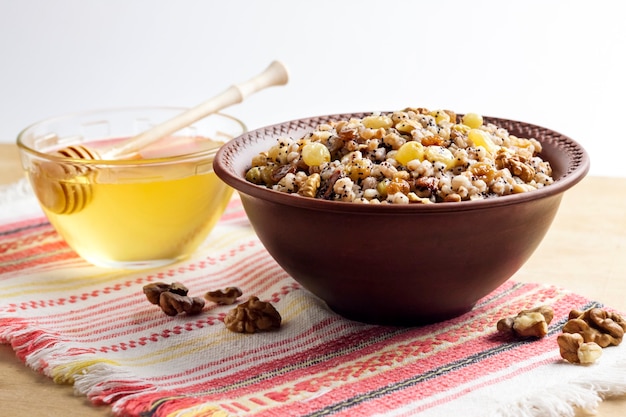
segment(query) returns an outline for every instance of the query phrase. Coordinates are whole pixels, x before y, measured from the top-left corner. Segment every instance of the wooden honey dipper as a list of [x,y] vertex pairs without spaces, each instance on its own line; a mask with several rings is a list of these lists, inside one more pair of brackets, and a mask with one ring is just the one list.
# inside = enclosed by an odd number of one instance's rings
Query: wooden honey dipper
[[[190,125],[199,120],[229,106],[242,102],[245,97],[264,89],[273,86],[285,85],[288,81],[288,72],[285,66],[279,61],[274,61],[262,72],[245,82],[231,86],[221,93],[206,101],[121,143],[106,150],[97,151],[83,145],[72,145],[56,151],[51,155],[63,158],[94,160],[106,160],[127,159],[143,148],[170,134]],[[76,165],[63,162],[48,162],[40,166],[33,179],[35,191],[42,205],[52,212],[59,214],[68,214],[75,213],[83,209],[90,202],[92,195],[88,182],[71,184],[52,179],[77,177],[82,174]],[[222,144],[216,143],[216,148]]]

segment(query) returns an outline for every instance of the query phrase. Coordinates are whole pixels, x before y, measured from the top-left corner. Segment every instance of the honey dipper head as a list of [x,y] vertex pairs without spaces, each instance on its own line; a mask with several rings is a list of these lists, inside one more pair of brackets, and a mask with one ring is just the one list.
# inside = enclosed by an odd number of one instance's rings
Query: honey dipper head
[[[70,162],[52,161],[46,161],[38,164],[33,177],[34,190],[42,205],[48,210],[56,214],[70,214],[80,212],[91,201],[92,195],[91,187],[84,177],[89,171],[88,167],[76,165]],[[98,154],[94,151],[81,145],[72,145],[54,152],[53,155],[73,159],[98,159]]]
[[82,145],[72,145],[61,149],[54,152],[54,155],[62,156],[68,158],[79,159],[96,160],[100,158],[99,154],[94,150],[89,148]]

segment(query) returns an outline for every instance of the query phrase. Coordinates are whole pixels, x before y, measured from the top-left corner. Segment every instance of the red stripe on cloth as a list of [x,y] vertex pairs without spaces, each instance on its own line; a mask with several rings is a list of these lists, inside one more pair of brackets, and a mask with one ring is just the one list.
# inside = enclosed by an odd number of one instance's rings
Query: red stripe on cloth
[[17,357],[23,361],[25,361],[27,357],[33,353],[56,345],[59,341],[58,336],[41,330],[35,330],[23,334],[19,334],[11,337],[10,342],[17,355]]
[[[98,404],[112,404],[116,415],[165,417],[192,408],[200,415],[212,415],[223,409],[233,415],[273,415],[329,414],[350,416],[383,413],[402,403],[413,414],[460,399],[475,387],[502,384],[521,372],[531,372],[552,360],[556,333],[530,344],[504,338],[495,331],[497,320],[538,304],[552,304],[557,320],[564,318],[573,306],[580,308],[587,300],[554,287],[507,282],[479,302],[471,312],[448,321],[415,328],[374,326],[348,321],[330,311],[325,304],[305,290],[277,265],[253,234],[240,201],[234,197],[203,248],[189,260],[150,271],[108,271],[95,268],[78,259],[42,217],[0,227],[0,287],[9,289],[0,308],[0,341],[11,344],[20,358],[38,370],[67,379],[76,378],[78,389]],[[201,315],[168,317],[146,300],[141,286],[155,281],[182,281],[194,296],[218,288],[235,285],[272,303],[287,317],[280,331],[254,335],[237,335],[224,330],[222,321],[231,307],[208,304]],[[19,285],[23,276],[30,286],[21,295]],[[45,283],[37,294],[31,290],[40,282]],[[72,276],[63,276],[71,266]]]
[[[339,404],[354,402],[346,407],[345,416],[359,415],[360,409],[377,410],[381,413],[388,409],[390,404],[407,404],[418,399],[426,398],[443,390],[450,390],[485,373],[505,370],[511,365],[553,350],[555,361],[559,358],[555,340],[556,334],[531,343],[513,344],[510,349],[503,350],[492,355],[488,352],[504,343],[501,337],[492,331],[479,338],[463,344],[453,344],[441,354],[423,357],[411,364],[403,363],[402,367],[352,383],[347,379],[338,391],[333,393],[332,397],[325,394],[306,402],[306,405],[292,404],[273,410],[286,415],[312,412]],[[560,310],[574,306],[581,307],[587,302],[584,298],[573,295],[559,300]],[[330,384],[315,380],[315,384],[299,387],[302,391],[321,392]],[[287,401],[289,397],[296,396],[297,392],[283,391],[280,396],[273,399]],[[546,364],[544,359],[526,368],[531,369]],[[453,369],[449,364],[459,362],[463,365]],[[446,367],[446,372],[434,372],[440,367]],[[350,393],[361,393],[357,401]],[[490,382],[495,384],[508,377],[503,377]],[[454,399],[462,394],[448,396],[447,400]],[[483,358],[472,359],[482,353],[486,354]],[[418,409],[423,410],[435,404],[431,404]],[[408,381],[404,387],[401,381]],[[441,405],[442,399],[436,404]],[[388,361],[387,366],[393,365]],[[340,413],[332,415],[345,415]]]
[[51,237],[59,237],[46,218],[35,218],[29,220],[6,224],[0,228],[0,253],[4,253],[11,250],[24,246],[30,245]]
[[[381,340],[376,343],[371,343],[356,351],[342,355],[335,364],[326,362],[322,366],[341,366],[342,362],[356,360],[364,356],[382,352],[388,344],[398,345],[397,351],[390,351],[372,357],[372,362],[364,362],[360,364],[359,369],[349,372],[357,377],[363,369],[375,369],[382,368],[408,357],[417,356],[428,354],[438,347],[458,343],[460,339],[470,334],[490,331],[495,324],[495,320],[469,320],[465,317],[449,321],[443,332],[440,325],[429,326],[417,329],[411,329],[404,332],[400,332],[391,338]],[[289,376],[295,380],[306,380],[307,375],[315,373],[317,365],[313,365]],[[356,341],[338,341],[339,345],[354,346]],[[518,308],[516,304],[509,303],[509,308]],[[272,380],[279,386],[280,378],[276,378]],[[362,335],[364,339],[372,338],[372,335]],[[507,303],[508,299],[502,299],[502,304]],[[389,328],[382,331],[389,334]],[[475,343],[471,339],[469,343]],[[333,349],[333,345],[328,348]]]
[[49,266],[62,261],[76,259],[81,259],[73,250],[69,248],[65,242],[60,241],[49,243],[35,247],[28,248],[8,255],[0,256],[0,280],[13,277],[7,274],[12,272],[25,271],[31,269],[35,269],[40,266]]
[[[380,380],[378,376],[373,377],[369,380],[374,383],[370,388],[364,383],[359,383],[359,387],[346,384],[349,378],[357,378],[361,376],[360,372],[363,370],[368,370],[372,368],[379,368],[392,365],[395,353],[392,353],[387,360],[376,357],[375,362],[371,363],[364,363],[360,364],[360,370],[355,370],[343,369],[328,375],[333,378],[343,380],[342,391],[349,392],[363,392],[369,390],[375,389]],[[290,375],[294,381],[301,381],[293,392],[284,392],[278,396],[271,394],[274,401],[286,401],[291,397],[297,396],[298,392],[317,392],[324,389],[328,384],[321,380],[317,379],[313,385],[306,385],[306,372],[299,375]],[[454,349],[459,352],[458,358],[463,358],[463,355],[472,354],[481,350],[484,346],[472,342],[474,351],[468,350],[462,345]],[[228,396],[235,397],[247,394],[239,390],[235,391],[228,391]],[[273,374],[271,380],[273,385],[281,385],[281,379]],[[388,371],[385,376],[391,380],[402,376],[395,376]],[[218,401],[221,396],[217,396],[217,398],[209,397],[204,398],[204,400],[209,400]],[[316,404],[313,400],[310,404],[313,408],[320,407],[320,404]],[[350,359],[347,355],[341,356],[342,361],[346,361]],[[346,400],[335,394],[335,401]],[[310,368],[307,371],[316,374],[318,370]],[[426,372],[426,369],[412,369],[416,372]],[[443,334],[442,340],[450,339],[449,335]],[[438,363],[428,362],[430,366],[437,366]],[[446,351],[446,358],[451,359],[448,355],[450,351]],[[255,390],[261,390],[263,387],[255,387]],[[325,364],[332,369],[336,369],[331,365]],[[386,343],[394,342],[387,339]],[[291,358],[294,363],[297,359]],[[493,323],[485,323],[488,325],[493,325]],[[400,360],[402,355],[397,355]],[[325,394],[325,399],[330,398]],[[424,352],[413,352],[419,354]],[[489,343],[487,347],[492,346]],[[299,409],[298,412],[304,411]]]
[[[239,396],[245,396],[250,388],[237,390],[228,390],[225,398],[236,398]],[[198,399],[199,403],[203,401],[223,401],[223,395],[215,395],[213,396],[204,396]],[[314,386],[308,386],[302,385],[306,381],[299,384],[298,388],[302,391],[311,391],[312,387],[314,388],[313,392],[321,387],[323,388],[323,384],[317,384]],[[281,385],[283,382],[280,377],[271,372],[271,365],[268,371],[272,375],[271,382],[272,385]],[[339,375],[340,378],[347,378],[354,375],[358,376],[358,373],[350,375],[350,372],[340,371],[333,374],[334,379]],[[283,401],[287,401],[289,397],[297,394],[291,393],[284,397],[272,397],[269,402],[275,402],[279,400]],[[239,377],[235,375],[232,380],[223,379],[218,382],[221,384],[228,385],[237,381]],[[291,373],[290,376],[296,382],[302,378],[302,374]],[[347,346],[351,345],[351,341],[337,341],[342,346]],[[297,363],[299,359],[295,357],[291,357],[286,360],[292,363]],[[333,370],[335,366],[331,363],[325,363],[326,368]],[[251,392],[262,390],[263,386],[254,386]],[[370,364],[361,365],[361,369],[366,369],[374,365],[374,363]],[[361,332],[358,336],[365,338],[373,336]],[[344,361],[349,359],[348,355],[343,355],[340,360]],[[350,388],[344,384],[341,388],[345,387],[349,392],[354,392]],[[196,390],[202,387],[198,385],[192,389]],[[314,374],[317,370],[313,369],[308,370]],[[385,331],[380,328],[376,328],[376,331]],[[337,401],[342,398],[335,395]],[[254,400],[258,402],[258,397]],[[217,382],[214,380],[213,385]],[[305,375],[307,371],[303,371]],[[326,399],[330,398],[326,395]],[[308,353],[302,352],[306,355]],[[206,383],[210,386],[212,384]]]
[[[353,346],[354,342],[347,340],[337,340],[335,344],[331,343],[325,344],[322,349],[314,345],[310,350],[311,351],[306,350],[296,356],[292,356],[286,359],[287,364],[297,363],[300,360],[298,356],[310,356],[316,353],[319,355],[334,351],[338,346]],[[220,380],[220,384],[229,384],[234,382],[232,381],[236,381],[242,376],[238,375],[233,375],[231,380]],[[362,333],[356,336],[367,339],[372,339],[375,335]],[[375,330],[379,333],[382,334],[389,331],[383,328]],[[323,333],[324,329],[318,329],[313,330],[317,333]],[[193,390],[203,388],[200,386],[194,386]],[[300,376],[293,373],[291,375],[295,378]],[[309,370],[304,370],[304,375],[308,374]],[[252,353],[250,352],[245,352],[246,356]],[[244,394],[240,392],[236,392],[237,395]],[[279,378],[274,381],[280,382]],[[224,366],[228,366],[227,362]],[[354,341],[358,343],[358,340]],[[272,348],[270,346],[266,348]],[[237,359],[237,356],[233,357]],[[245,374],[246,371],[242,372]],[[209,363],[208,365],[213,365]],[[283,366],[279,364],[278,366]]]
[[[73,329],[72,334],[75,341],[82,343],[92,343],[102,340],[103,335],[110,339],[126,335],[130,335],[153,329],[158,326],[172,323],[172,319],[162,314],[159,308],[145,302],[145,297],[139,288],[137,293],[112,299],[108,298],[96,304],[91,303],[82,308],[78,307],[69,311],[65,311],[55,314],[50,314],[40,320],[40,324],[62,331],[66,329]],[[36,303],[24,303],[19,307],[23,309],[52,307],[69,303],[73,304],[90,300],[113,291],[119,291],[122,286],[112,287],[107,287],[104,291],[96,290],[78,295],[72,295],[56,300],[40,301]],[[262,257],[248,259],[254,261],[246,268],[253,268],[262,273],[267,265],[270,271],[276,271],[276,267],[273,261],[269,261]],[[129,305],[136,305],[137,301],[145,305],[146,314],[140,326],[136,321],[137,311],[123,308]],[[265,284],[259,288],[263,289],[279,283],[286,276],[273,274],[264,279]],[[300,286],[296,285],[291,287],[284,287],[278,292],[273,293],[270,298],[276,302],[282,297]],[[237,275],[238,270],[232,270],[233,275]],[[139,280],[132,282],[128,281],[126,287]],[[246,264],[241,263],[239,267],[245,268]],[[85,324],[81,330],[81,323]],[[211,320],[210,315],[206,320]],[[210,311],[211,307],[205,310]]]

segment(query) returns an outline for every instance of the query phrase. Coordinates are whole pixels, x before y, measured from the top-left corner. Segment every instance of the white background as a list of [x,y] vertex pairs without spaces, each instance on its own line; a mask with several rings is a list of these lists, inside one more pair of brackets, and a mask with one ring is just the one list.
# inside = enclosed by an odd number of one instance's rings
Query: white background
[[314,1],[158,0],[0,0],[0,142],[11,143],[22,128],[39,119],[79,110],[132,105],[196,105],[234,83],[246,80],[278,58],[290,67],[290,84],[261,92],[227,111],[243,120],[251,129],[295,118],[331,113],[401,109],[408,106],[443,108],[526,121],[556,130],[578,140],[591,154],[591,175],[625,176],[626,139],[623,116],[626,93],[626,1],[482,1],[318,0]]

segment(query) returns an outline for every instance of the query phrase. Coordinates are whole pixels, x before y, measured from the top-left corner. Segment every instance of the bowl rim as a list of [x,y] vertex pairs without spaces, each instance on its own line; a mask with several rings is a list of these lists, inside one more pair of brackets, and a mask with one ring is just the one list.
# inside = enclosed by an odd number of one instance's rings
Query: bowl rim
[[[303,208],[311,210],[377,214],[407,214],[435,212],[451,212],[466,211],[514,205],[559,195],[579,182],[586,176],[590,167],[590,159],[586,150],[575,140],[559,132],[531,123],[491,116],[483,116],[484,121],[495,123],[502,122],[513,123],[550,132],[559,136],[572,147],[576,148],[581,156],[577,166],[573,171],[565,173],[548,186],[527,192],[477,200],[427,204],[368,204],[327,200],[304,197],[297,194],[284,193],[248,182],[242,176],[235,174],[229,163],[229,155],[237,156],[237,147],[246,147],[247,142],[263,131],[277,131],[278,127],[305,121],[317,120],[324,121],[347,117],[360,117],[374,112],[363,112],[341,113],[299,118],[251,130],[229,141],[218,150],[213,162],[213,169],[219,178],[241,194],[278,204]],[[380,114],[388,114],[393,111],[381,111]]]
[[[172,156],[154,158],[134,159],[100,159],[92,160],[80,158],[74,158],[54,155],[49,153],[36,150],[24,143],[23,138],[28,131],[42,124],[67,119],[83,116],[94,115],[99,113],[144,110],[162,110],[182,112],[189,109],[189,107],[179,106],[167,106],[151,105],[143,106],[139,105],[137,106],[124,106],[93,109],[82,111],[78,111],[57,115],[36,121],[23,128],[18,134],[15,142],[19,150],[38,158],[60,163],[68,163],[88,165],[108,165],[112,166],[143,165],[177,162],[190,159],[207,158],[214,158],[219,148],[215,148],[196,152],[179,154]],[[248,132],[248,129],[244,122],[234,116],[219,111],[207,116],[202,120],[215,116],[233,121],[241,127],[242,132],[239,137]]]

